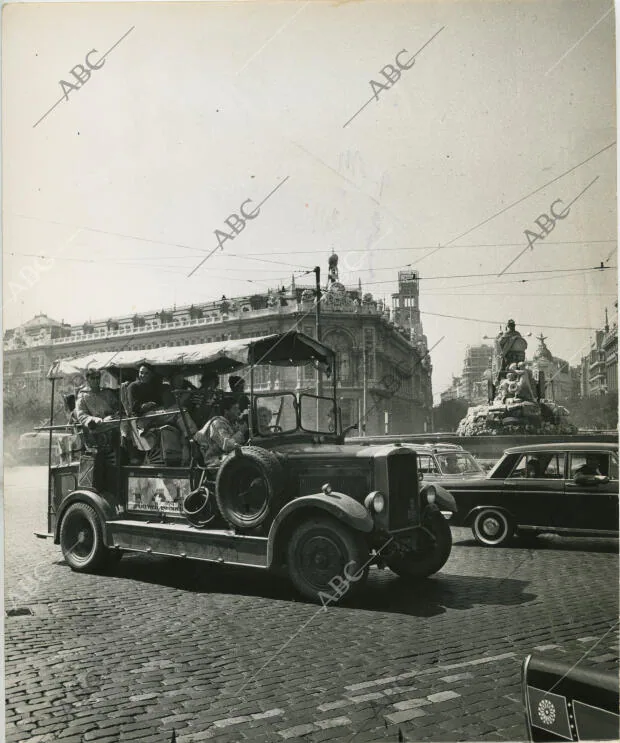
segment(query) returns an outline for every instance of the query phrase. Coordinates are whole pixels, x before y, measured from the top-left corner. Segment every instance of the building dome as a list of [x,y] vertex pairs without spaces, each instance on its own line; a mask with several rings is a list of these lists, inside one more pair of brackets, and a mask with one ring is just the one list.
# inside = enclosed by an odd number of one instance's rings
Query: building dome
[[548,348],[545,343],[546,338],[542,334],[536,338],[538,338],[539,344],[535,352],[533,359],[538,362],[543,361],[550,362],[554,362],[554,358],[551,352]]
[[54,327],[60,327],[61,323],[51,318],[44,314],[40,314],[20,326],[25,329],[31,330]]

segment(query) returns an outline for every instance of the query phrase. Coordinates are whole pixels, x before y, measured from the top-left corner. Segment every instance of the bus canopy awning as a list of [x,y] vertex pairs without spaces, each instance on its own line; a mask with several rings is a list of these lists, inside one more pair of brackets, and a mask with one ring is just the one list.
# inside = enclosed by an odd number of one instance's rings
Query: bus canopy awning
[[58,360],[53,363],[47,375],[50,379],[82,375],[89,369],[108,371],[115,375],[122,369],[135,369],[144,363],[156,368],[165,376],[173,370],[181,368],[189,372],[198,373],[204,369],[222,374],[228,373],[249,365],[270,364],[280,366],[299,366],[314,362],[321,363],[329,374],[333,369],[334,351],[299,331],[290,331],[285,333],[258,337],[184,346],[162,347],[154,349],[98,352],[76,358]]

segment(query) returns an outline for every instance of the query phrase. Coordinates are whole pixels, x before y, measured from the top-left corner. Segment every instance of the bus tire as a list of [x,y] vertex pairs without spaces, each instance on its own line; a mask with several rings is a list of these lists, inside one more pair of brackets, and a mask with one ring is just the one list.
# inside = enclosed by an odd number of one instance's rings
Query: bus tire
[[60,529],[60,544],[64,559],[73,571],[80,572],[91,572],[99,570],[108,565],[109,551],[103,542],[103,529],[98,515],[93,507],[83,502],[76,502],[69,506],[63,517]]
[[223,460],[217,475],[215,493],[217,506],[224,519],[233,526],[242,530],[255,529],[267,521],[277,510],[280,504],[280,497],[284,488],[284,473],[281,463],[273,452],[254,446],[246,446],[230,454]]
[[289,576],[296,589],[305,597],[314,602],[320,602],[325,606],[334,604],[357,593],[365,583],[368,575],[368,564],[369,550],[361,534],[333,518],[320,516],[301,522],[292,532],[287,548],[287,567]]

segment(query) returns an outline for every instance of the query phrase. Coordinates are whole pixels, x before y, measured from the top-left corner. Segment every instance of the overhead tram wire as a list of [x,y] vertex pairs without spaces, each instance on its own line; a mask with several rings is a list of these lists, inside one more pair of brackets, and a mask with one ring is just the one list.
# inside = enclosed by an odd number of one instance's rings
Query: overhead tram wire
[[419,262],[435,254],[438,250],[451,245],[458,240],[486,224],[515,206],[521,203],[544,189],[593,159],[607,150],[616,145],[615,139],[614,141],[579,163],[557,176],[551,180],[500,210],[449,241],[443,246],[438,246],[426,255],[421,257]]
[[[399,252],[419,250],[430,250],[435,249],[438,245],[426,245],[422,246],[386,247],[377,250],[373,247],[369,248],[348,248],[342,251],[344,253],[359,253],[361,254],[382,252]],[[523,241],[511,243],[483,243],[459,245],[447,246],[441,246],[450,250],[505,247],[522,247]],[[618,243],[616,238],[598,239],[594,240],[590,239],[563,241],[545,241],[546,246],[595,244],[604,243]],[[299,250],[295,251],[295,255],[314,255],[320,258],[325,252],[323,248],[312,250]],[[270,251],[268,255],[291,255],[291,250],[287,251],[276,252]],[[261,255],[257,253],[254,255]],[[241,257],[248,257],[244,255]]]
[[[485,324],[502,325],[503,321],[496,320],[475,318],[423,311],[420,310],[420,314],[445,318],[450,319],[454,319]],[[519,321],[519,325],[523,327],[546,329],[576,330],[583,331],[598,330],[598,327],[593,326],[591,327],[563,326],[559,326],[536,323],[530,323]]]
[[[90,232],[124,238],[146,243],[190,250],[199,253],[205,253],[206,249],[190,245],[165,241],[90,227],[78,226],[66,222],[16,213],[12,213],[12,216],[31,221],[39,221],[62,226],[73,227],[82,231]],[[479,243],[460,245],[452,245],[453,240],[443,246],[431,245],[381,248],[381,252],[396,251],[454,249],[452,250],[497,247],[520,247],[523,242],[507,243]],[[617,238],[606,239],[561,241],[547,241],[545,245],[562,245],[596,243],[617,243]],[[294,253],[301,255],[315,255],[319,256],[325,251],[320,250],[299,250]],[[369,248],[350,249],[346,252],[364,253],[377,252],[374,247]],[[276,252],[270,251],[268,255],[291,255],[291,250]],[[254,254],[247,254],[240,257],[249,257]],[[164,258],[176,258],[179,256],[175,255]]]
[[[508,272],[503,275],[523,275],[547,273],[561,273],[567,276],[570,275],[594,271],[603,271],[615,267],[602,265],[595,267],[584,267],[560,269],[549,269]],[[417,280],[421,281],[442,280],[457,278],[472,278],[497,277],[497,273],[478,273],[476,274],[469,274],[430,276],[419,276]],[[393,278],[388,280],[364,281],[364,286],[369,286],[378,284],[395,283]],[[523,279],[519,281],[529,281],[532,279]],[[488,285],[487,281],[484,285]]]
[[[591,267],[544,269],[537,270],[506,272],[504,276],[538,275],[542,273],[561,274],[561,275],[493,282],[492,286],[511,283],[527,283],[546,280],[570,278],[578,274],[597,271],[602,271],[615,267],[604,265],[602,261],[601,266]],[[137,261],[133,262],[114,260],[108,262],[129,267],[148,267],[158,271],[181,275],[185,275],[185,269],[180,268],[176,270],[177,266],[154,266]],[[40,254],[8,252],[8,255],[40,258],[47,260],[60,260],[90,263],[100,263],[99,259],[64,256],[55,257]],[[464,278],[477,278],[496,277],[497,273],[487,273],[457,274],[431,276],[419,276],[418,281],[445,280]],[[312,272],[313,268],[304,270],[300,267],[297,271],[290,272],[286,271],[279,275],[261,277],[261,282],[273,281],[277,283],[283,282],[291,275],[302,276]],[[374,272],[380,270],[390,270],[394,271],[415,265],[411,263],[384,269],[370,269],[356,270],[355,273]],[[394,283],[396,279],[384,279],[386,280],[364,281],[364,286],[371,286]],[[480,286],[489,286],[488,282],[445,287],[447,290]],[[252,283],[258,283],[250,279],[226,275],[217,275],[218,279],[229,278],[233,281],[242,281]],[[235,273],[244,269],[228,268],[221,267],[221,272]],[[610,259],[613,254],[614,250],[606,260]],[[261,269],[254,269],[256,273]],[[288,264],[292,266],[300,264]]]

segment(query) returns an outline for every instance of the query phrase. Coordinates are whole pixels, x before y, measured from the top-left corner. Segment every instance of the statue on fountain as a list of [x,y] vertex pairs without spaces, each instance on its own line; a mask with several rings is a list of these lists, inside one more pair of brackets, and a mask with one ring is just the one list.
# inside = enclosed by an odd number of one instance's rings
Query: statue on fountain
[[[507,323],[505,331],[500,332],[495,340],[495,351],[492,363],[492,375],[489,381],[489,402],[493,401],[498,394],[501,383],[506,379],[509,369],[516,373],[517,365],[525,363],[525,353],[528,344],[516,327],[515,321],[511,318]],[[502,394],[507,393],[507,385],[502,385]]]
[[495,337],[495,350],[490,368],[485,374],[488,386],[488,404],[469,407],[466,417],[460,421],[457,433],[464,436],[477,435],[523,433],[542,434],[572,434],[576,429],[567,419],[568,411],[555,403],[544,400],[546,386],[544,372],[537,368],[535,373],[526,365],[525,354],[528,344],[516,327],[514,320],[509,320],[505,329]]

